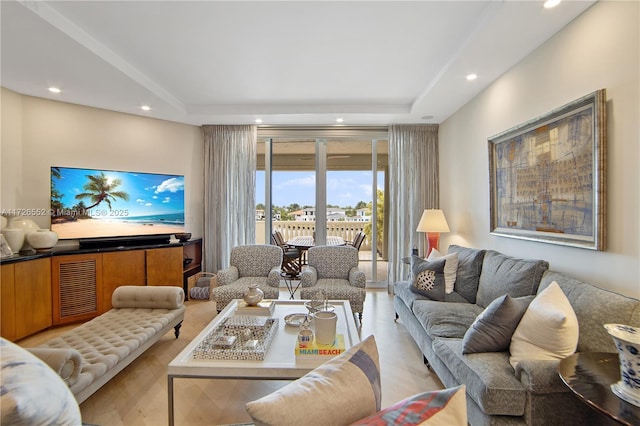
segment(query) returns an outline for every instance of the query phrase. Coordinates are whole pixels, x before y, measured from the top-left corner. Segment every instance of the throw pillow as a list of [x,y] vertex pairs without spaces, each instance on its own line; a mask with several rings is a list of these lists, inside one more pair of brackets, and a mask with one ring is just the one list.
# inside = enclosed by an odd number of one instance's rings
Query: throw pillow
[[510,351],[510,362],[514,369],[518,362],[526,359],[545,360],[562,359],[573,354],[577,347],[579,332],[578,320],[569,301],[558,284],[554,281],[536,296],[527,309],[515,331],[511,340]]
[[247,411],[257,425],[275,425],[348,424],[379,411],[381,403],[381,384],[378,352],[374,336],[370,336],[343,353],[323,364],[299,379],[264,397],[246,404]]
[[507,294],[496,299],[488,305],[486,309],[479,315],[464,335],[462,343],[462,350],[463,354],[488,352],[498,352],[508,350],[509,348],[512,336],[533,297],[513,298]]
[[433,249],[427,258],[427,260],[432,261],[438,260],[444,258],[446,262],[444,270],[445,282],[445,290],[446,294],[451,294],[454,290],[454,286],[456,279],[456,275],[458,267],[458,253],[456,252],[450,253],[445,255],[440,252],[436,249]]
[[2,392],[0,396],[1,413],[0,424],[5,425],[21,424],[26,425],[46,424],[59,425],[81,425],[81,419],[80,410],[75,398],[69,388],[53,370],[41,360],[26,350],[2,338],[0,340]]
[[452,388],[418,394],[405,399],[373,415],[352,424],[352,426],[393,426],[397,425],[410,426],[416,425],[467,426],[467,419],[465,389],[465,385]]
[[412,269],[413,277],[410,288],[413,292],[424,296],[430,299],[438,301],[444,301],[445,291],[444,269],[446,263],[445,259],[430,261],[422,259],[418,257],[412,257]]

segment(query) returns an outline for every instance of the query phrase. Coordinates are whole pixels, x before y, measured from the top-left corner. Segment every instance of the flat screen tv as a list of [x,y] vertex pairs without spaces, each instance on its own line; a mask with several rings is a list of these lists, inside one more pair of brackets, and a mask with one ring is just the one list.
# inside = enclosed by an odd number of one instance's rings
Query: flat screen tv
[[184,202],[184,176],[176,175],[62,167],[51,167],[51,229],[57,233],[60,239],[78,239],[80,243],[137,240],[151,240],[155,237],[166,236],[166,241],[172,234],[184,232],[185,211]]

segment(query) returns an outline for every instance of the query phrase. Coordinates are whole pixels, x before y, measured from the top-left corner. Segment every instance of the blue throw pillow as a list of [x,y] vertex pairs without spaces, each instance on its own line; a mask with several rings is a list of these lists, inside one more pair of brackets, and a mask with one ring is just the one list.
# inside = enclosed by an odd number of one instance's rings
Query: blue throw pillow
[[493,300],[477,318],[464,335],[462,343],[462,354],[489,352],[498,352],[508,350],[510,345],[512,336],[529,305],[535,296],[527,296],[519,298],[513,298],[507,294]]
[[412,273],[413,278],[410,286],[410,290],[415,293],[422,295],[430,299],[438,301],[444,301],[446,287],[445,284],[444,270],[446,263],[446,259],[441,259],[434,261],[430,261],[414,256],[411,261]]

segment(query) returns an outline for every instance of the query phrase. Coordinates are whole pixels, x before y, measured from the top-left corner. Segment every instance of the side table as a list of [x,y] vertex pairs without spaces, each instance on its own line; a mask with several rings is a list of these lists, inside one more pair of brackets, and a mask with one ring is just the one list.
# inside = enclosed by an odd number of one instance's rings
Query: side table
[[610,386],[620,380],[619,359],[617,353],[584,352],[575,354],[564,359],[560,363],[558,368],[559,374],[564,383],[585,403],[597,411],[618,422],[625,425],[640,425],[640,408],[617,397],[611,390]]
[[[300,274],[295,274],[295,275],[284,272],[281,272],[281,276],[284,281],[287,288],[290,294],[290,300],[294,300],[295,292],[297,291],[301,284],[300,278]],[[298,281],[295,287],[293,281],[297,281]]]

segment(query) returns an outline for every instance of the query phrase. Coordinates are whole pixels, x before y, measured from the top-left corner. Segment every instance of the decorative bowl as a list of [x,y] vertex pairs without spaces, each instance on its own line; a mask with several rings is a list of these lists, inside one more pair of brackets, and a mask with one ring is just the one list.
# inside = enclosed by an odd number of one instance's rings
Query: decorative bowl
[[37,252],[49,250],[55,246],[58,241],[58,235],[56,232],[45,229],[38,229],[26,235],[26,240]]
[[189,240],[191,238],[192,234],[190,233],[177,233],[173,235],[181,242],[185,242]]

